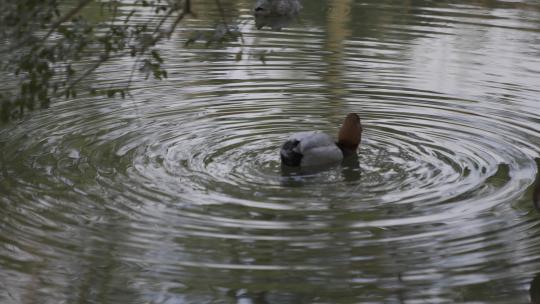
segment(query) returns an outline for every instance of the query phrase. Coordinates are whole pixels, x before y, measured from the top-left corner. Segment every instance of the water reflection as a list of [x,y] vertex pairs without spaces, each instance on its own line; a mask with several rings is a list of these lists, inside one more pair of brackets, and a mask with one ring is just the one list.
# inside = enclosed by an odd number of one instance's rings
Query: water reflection
[[274,30],[280,30],[285,27],[288,27],[295,18],[296,20],[302,6],[298,0],[257,0],[253,10],[255,19],[255,25],[257,29],[261,29],[267,26]]
[[343,163],[342,178],[343,176],[344,181],[348,182],[352,182],[357,181],[361,178],[361,169],[359,159],[357,155],[353,155],[343,160],[345,161]]
[[348,183],[359,182],[361,177],[361,169],[358,155],[351,155],[343,160],[341,164],[332,164],[320,166],[302,167],[293,167],[281,164],[281,185],[285,187],[300,187],[305,185],[314,184],[327,181],[330,176],[336,176],[332,179],[340,180],[339,175],[342,181]]
[[533,193],[533,205],[535,206],[536,210],[540,212],[540,158],[536,158],[535,160],[537,167],[537,173],[535,183],[535,187]]
[[530,293],[531,304],[540,304],[540,274],[537,274],[531,282],[529,291]]
[[290,304],[307,303],[312,300],[309,296],[304,296],[292,294],[280,293],[273,292],[269,291],[255,292],[250,292],[246,290],[231,290],[228,294],[235,298],[237,304],[285,304],[292,303]]
[[[196,44],[184,47],[191,31],[212,32],[217,13],[212,0],[193,3],[200,19],[190,19],[163,47],[170,79],[163,82],[136,82],[133,98],[125,101],[87,97],[54,104],[52,108],[0,129],[0,302],[27,302],[172,303],[239,302],[264,303],[409,303],[506,303],[527,302],[531,269],[539,269],[540,227],[537,213],[531,213],[531,186],[537,176],[540,151],[538,91],[540,6],[534,1],[404,1],[305,1],[300,23],[293,23],[284,31],[258,31],[250,1],[229,1],[230,17],[243,33],[243,38],[211,46]],[[332,133],[344,113],[360,111],[366,127],[358,158],[318,173],[283,173],[277,151],[288,133],[316,129]],[[126,79],[131,71],[132,58],[126,58],[105,67],[90,81],[105,86]],[[531,283],[531,299],[537,302],[537,278]],[[151,17],[142,13],[133,18]]]
[[[324,58],[326,65],[326,69],[324,77],[324,83],[328,84],[330,94],[332,94],[330,98],[337,103],[345,96],[346,90],[346,82],[343,77],[346,70],[345,65],[345,46],[346,40],[351,33],[349,26],[351,15],[351,0],[334,0],[327,3],[330,6],[328,15],[326,28],[327,30],[325,48],[328,53]],[[359,112],[362,117],[361,109],[356,109],[352,112]],[[341,105],[337,104],[335,108],[339,109]]]
[[255,24],[257,29],[261,29],[265,27],[269,27],[273,30],[279,31],[280,29],[288,27],[292,23],[296,16],[286,15],[272,15],[268,16],[264,15],[255,15]]

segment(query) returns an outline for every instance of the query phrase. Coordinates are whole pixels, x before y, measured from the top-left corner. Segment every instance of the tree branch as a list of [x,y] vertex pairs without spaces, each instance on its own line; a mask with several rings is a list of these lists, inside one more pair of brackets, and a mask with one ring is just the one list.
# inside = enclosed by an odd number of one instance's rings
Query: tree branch
[[92,2],[94,0],[81,0],[78,5],[71,10],[65,15],[54,23],[51,27],[51,28],[48,32],[40,41],[44,41],[48,39],[52,33],[58,29],[62,24],[70,20],[71,19],[86,6]]
[[[72,18],[93,0],[82,0],[76,7],[71,10],[65,15],[54,23],[52,24],[50,30],[42,38],[37,40],[41,43],[48,39],[52,33],[58,29],[61,25]],[[18,49],[27,45],[31,40],[36,37],[30,36],[21,41],[15,45],[4,49],[0,49],[0,54],[13,52]]]

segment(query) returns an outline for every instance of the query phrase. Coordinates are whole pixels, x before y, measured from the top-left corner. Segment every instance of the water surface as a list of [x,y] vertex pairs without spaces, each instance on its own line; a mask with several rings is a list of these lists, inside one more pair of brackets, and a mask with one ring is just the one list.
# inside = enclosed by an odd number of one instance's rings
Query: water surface
[[[0,303],[508,303],[526,303],[538,298],[540,265],[540,220],[531,203],[531,186],[537,173],[534,159],[540,155],[540,4],[536,1],[327,1],[305,1],[300,17],[280,31],[256,30],[249,1],[227,1],[229,18],[243,34],[242,39],[221,44],[199,41],[185,45],[195,34],[212,34],[219,15],[212,0],[194,3],[199,19],[188,19],[162,47],[170,78],[164,81],[135,81],[131,96],[125,100],[83,96],[77,99],[56,102],[50,109],[34,112],[23,120],[0,127]],[[347,112],[358,112],[365,127],[358,162],[348,162],[321,172],[308,172],[301,176],[282,174],[278,153],[280,145],[292,132],[319,129],[334,135]],[[125,82],[132,70],[131,57],[104,66],[89,82],[104,86]],[[138,15],[140,21],[152,15]]]

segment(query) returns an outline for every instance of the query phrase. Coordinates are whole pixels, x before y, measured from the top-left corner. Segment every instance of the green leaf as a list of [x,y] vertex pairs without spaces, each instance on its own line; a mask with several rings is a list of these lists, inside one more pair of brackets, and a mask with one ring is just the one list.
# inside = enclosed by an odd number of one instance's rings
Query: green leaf
[[152,49],[151,54],[156,61],[161,64],[162,62],[163,64],[163,60],[159,54],[158,51],[154,50],[153,51]]

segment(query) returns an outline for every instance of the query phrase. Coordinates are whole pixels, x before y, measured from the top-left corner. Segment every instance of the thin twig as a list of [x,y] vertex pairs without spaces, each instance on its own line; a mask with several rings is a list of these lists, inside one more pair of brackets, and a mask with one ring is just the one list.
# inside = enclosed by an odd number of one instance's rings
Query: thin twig
[[162,18],[159,23],[156,27],[153,34],[155,34],[154,35],[158,33],[161,27],[166,20],[171,16],[174,11],[172,8],[171,8],[167,14],[167,15]]
[[71,10],[65,15],[52,25],[50,31],[40,40],[44,41],[61,25],[66,22],[72,18],[81,10],[93,0],[82,0],[76,7]]
[[[54,97],[59,97],[64,95],[67,92],[72,89],[80,82],[98,68],[104,63],[110,59],[110,52],[106,52],[105,54],[100,56],[99,60],[95,62],[93,66],[88,69],[76,79],[73,81],[71,81],[63,92],[59,93]],[[118,15],[118,5],[114,5],[114,6],[110,20],[110,26],[112,27]],[[109,31],[105,34],[107,35],[111,34],[111,30],[109,26]],[[84,0],[87,2],[91,2],[93,0]]]
[[191,0],[185,0],[184,3],[184,7],[181,13],[179,13],[173,24],[169,30],[167,34],[168,39],[170,39],[172,35],[172,34],[178,25],[180,21],[184,19],[185,16],[190,15],[196,17],[195,13],[192,12],[191,7]]
[[104,63],[110,59],[108,55],[103,55],[101,58],[76,79],[70,82],[68,86],[61,92],[56,94],[54,97],[57,98],[63,96],[69,91],[72,89],[79,83],[87,77]]

